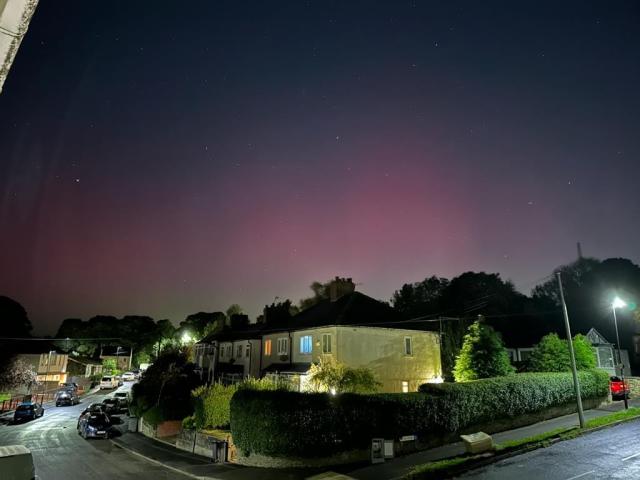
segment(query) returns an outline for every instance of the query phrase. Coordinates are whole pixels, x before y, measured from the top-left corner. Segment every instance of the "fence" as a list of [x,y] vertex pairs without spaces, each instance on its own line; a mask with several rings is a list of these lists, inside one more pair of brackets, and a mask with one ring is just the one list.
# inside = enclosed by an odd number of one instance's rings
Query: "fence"
[[55,400],[55,395],[58,390],[57,388],[43,392],[34,392],[30,394],[25,394],[15,395],[8,399],[3,400],[0,404],[0,413],[15,409],[20,402],[32,401],[42,403]]

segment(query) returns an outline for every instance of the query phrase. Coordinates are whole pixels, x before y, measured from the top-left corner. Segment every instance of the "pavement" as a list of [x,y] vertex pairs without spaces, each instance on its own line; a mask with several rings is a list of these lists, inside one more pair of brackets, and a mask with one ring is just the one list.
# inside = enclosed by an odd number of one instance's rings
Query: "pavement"
[[[369,480],[399,480],[416,465],[464,454],[465,450],[462,441],[396,458],[382,464],[353,466],[342,466],[331,469],[263,469],[226,464],[222,465],[214,464],[207,458],[181,451],[165,443],[153,440],[136,433],[125,433],[120,437],[113,439],[114,443],[133,454],[144,457],[157,464],[163,464],[174,471],[186,474],[192,478],[228,480],[262,479],[269,480],[273,479],[302,480],[312,478],[333,478],[332,474],[344,479]],[[498,433],[492,435],[495,444],[529,437],[561,428],[566,428],[578,425],[577,414],[570,414],[516,429]],[[585,416],[587,420],[623,410],[623,402],[615,402],[602,407],[585,411]],[[640,400],[631,400],[631,406],[640,406]],[[480,478],[493,479],[492,473]],[[525,476],[524,479],[543,477]],[[556,478],[569,479],[569,476]],[[627,478],[640,478],[640,476]]]

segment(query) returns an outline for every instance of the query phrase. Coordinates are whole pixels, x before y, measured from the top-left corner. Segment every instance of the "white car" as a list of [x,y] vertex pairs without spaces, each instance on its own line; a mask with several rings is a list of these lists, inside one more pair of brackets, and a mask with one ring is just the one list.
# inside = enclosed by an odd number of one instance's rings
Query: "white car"
[[135,379],[135,374],[132,372],[126,372],[122,374],[122,380],[125,381],[134,381]]
[[103,376],[100,382],[99,388],[102,389],[112,389],[117,387],[118,385],[118,380],[113,376]]

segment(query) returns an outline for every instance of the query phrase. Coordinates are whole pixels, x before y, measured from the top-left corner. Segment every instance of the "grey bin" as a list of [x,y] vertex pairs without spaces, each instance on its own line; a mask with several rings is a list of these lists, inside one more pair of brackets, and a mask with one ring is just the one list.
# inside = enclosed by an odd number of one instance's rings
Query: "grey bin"
[[215,463],[226,463],[227,459],[227,442],[222,440],[219,440],[211,442],[212,448],[212,461]]
[[138,418],[136,417],[129,417],[128,422],[128,431],[131,432],[137,432],[138,430]]

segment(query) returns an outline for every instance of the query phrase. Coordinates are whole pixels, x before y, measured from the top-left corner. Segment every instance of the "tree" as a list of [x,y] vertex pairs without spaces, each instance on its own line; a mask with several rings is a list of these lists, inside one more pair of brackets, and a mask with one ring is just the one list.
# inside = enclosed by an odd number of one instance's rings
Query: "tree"
[[13,359],[10,363],[8,367],[0,372],[0,391],[11,390],[23,387],[27,387],[30,389],[36,382],[37,374],[31,365],[20,359]]
[[508,375],[514,373],[515,369],[511,364],[507,351],[502,343],[500,336],[489,326],[478,320],[471,325],[467,334],[465,335],[462,348],[457,358],[453,373],[456,381],[460,382]]
[[244,313],[242,308],[240,305],[236,304],[232,304],[227,308],[226,313],[226,315],[229,319],[232,315],[236,314],[240,314]]
[[313,292],[313,296],[306,298],[300,300],[298,306],[299,310],[301,311],[311,307],[315,305],[321,301],[329,298],[329,287],[331,283],[331,280],[323,283],[315,281],[311,283],[310,288]]
[[[544,336],[541,340],[535,347],[528,360],[528,370],[536,372],[552,372],[571,371],[571,366],[570,355],[567,341],[562,339],[557,334],[553,333]],[[576,368],[580,370],[592,369],[596,367],[596,362],[595,353],[589,341],[585,336],[579,334],[573,337],[573,343],[576,361]]]
[[21,304],[11,298],[4,296],[0,296],[0,317],[2,320],[2,337],[29,337],[33,328],[25,310]]
[[188,316],[180,325],[180,330],[183,332],[187,332],[194,338],[198,340],[204,337],[206,332],[221,330],[224,326],[227,316],[221,312],[199,312]]
[[407,317],[417,317],[436,313],[439,309],[439,304],[443,291],[449,284],[449,279],[432,276],[421,281],[411,284],[404,284],[400,290],[395,291],[391,299],[392,306]]
[[105,374],[110,375],[116,375],[118,371],[116,359],[103,359],[102,361],[103,371]]
[[332,360],[328,360],[321,358],[319,362],[311,365],[309,372],[309,382],[313,389],[317,391],[329,391],[333,393],[373,393],[377,391],[381,385],[376,379],[372,371],[366,368],[353,368]]

